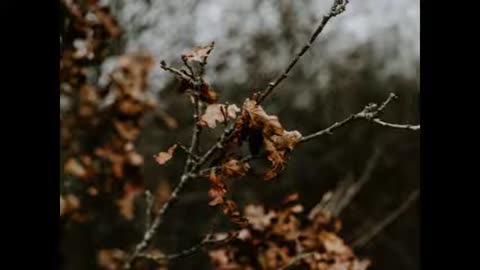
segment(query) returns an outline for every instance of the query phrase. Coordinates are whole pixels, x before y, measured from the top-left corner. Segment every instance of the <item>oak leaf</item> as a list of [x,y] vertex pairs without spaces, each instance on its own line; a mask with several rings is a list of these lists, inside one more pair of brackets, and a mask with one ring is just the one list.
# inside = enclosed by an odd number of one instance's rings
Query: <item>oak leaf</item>
[[173,157],[173,154],[176,148],[177,148],[177,144],[174,144],[174,145],[170,147],[167,151],[168,152],[161,152],[157,155],[154,156],[155,159],[158,164],[163,165]]
[[204,46],[195,46],[192,51],[186,54],[182,55],[182,58],[187,61],[194,61],[202,63],[207,59],[210,53],[214,47],[214,41],[209,44]]
[[204,114],[200,117],[199,124],[203,126],[207,126],[210,128],[216,128],[217,122],[222,123],[226,122],[230,119],[235,119],[237,113],[241,111],[235,104],[227,106],[223,104],[209,104],[206,109]]

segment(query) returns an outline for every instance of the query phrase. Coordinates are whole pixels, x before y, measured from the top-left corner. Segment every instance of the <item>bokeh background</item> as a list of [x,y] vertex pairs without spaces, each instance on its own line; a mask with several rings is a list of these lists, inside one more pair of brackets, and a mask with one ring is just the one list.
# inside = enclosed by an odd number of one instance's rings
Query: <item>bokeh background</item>
[[[281,72],[298,48],[302,46],[331,4],[332,0],[223,0],[185,0],[181,1],[161,0],[107,0],[100,3],[110,7],[122,30],[122,36],[112,44],[109,56],[93,70],[88,80],[101,86],[109,85],[109,76],[119,56],[129,52],[149,52],[156,61],[147,83],[148,94],[158,100],[158,107],[145,115],[137,149],[145,158],[142,174],[145,187],[153,191],[174,186],[182,170],[183,158],[181,154],[166,166],[158,166],[152,156],[178,141],[189,144],[192,122],[189,101],[177,93],[174,77],[160,69],[160,59],[172,64],[180,64],[180,55],[195,46],[215,41],[215,48],[210,56],[206,70],[206,78],[221,95],[221,100],[238,104],[255,90],[262,90],[267,83]],[[331,21],[305,56],[264,105],[265,111],[279,116],[285,128],[307,134],[317,131],[358,111],[370,102],[382,102],[393,90],[400,99],[388,107],[383,118],[391,123],[419,124],[419,0],[351,0],[345,13]],[[359,179],[377,148],[382,154],[375,160],[368,182],[340,216],[343,222],[342,237],[351,242],[371,229],[404,202],[410,193],[419,188],[419,133],[388,129],[359,122],[337,131],[333,136],[320,138],[296,149],[282,177],[272,183],[251,178],[238,181],[231,190],[240,207],[250,203],[274,205],[290,193],[297,192],[307,209],[319,202],[323,194],[345,179]],[[64,255],[64,269],[95,269],[95,250],[98,246],[130,248],[142,235],[143,197],[136,201],[136,219],[130,223],[112,223],[107,219],[102,227],[68,223],[62,234],[62,251]],[[195,181],[186,188],[181,199],[166,216],[167,221],[161,227],[154,244],[166,252],[174,252],[195,244],[218,218],[215,210],[208,206],[208,182]],[[372,259],[371,269],[419,269],[419,206],[417,202],[366,244],[354,249],[358,255]],[[190,257],[173,262],[172,269],[209,269],[206,253],[200,252]],[[75,185],[61,174],[63,192]],[[165,124],[165,113],[176,120],[176,125]],[[69,108],[68,99],[61,96],[61,108]],[[217,228],[225,226],[221,219]]]

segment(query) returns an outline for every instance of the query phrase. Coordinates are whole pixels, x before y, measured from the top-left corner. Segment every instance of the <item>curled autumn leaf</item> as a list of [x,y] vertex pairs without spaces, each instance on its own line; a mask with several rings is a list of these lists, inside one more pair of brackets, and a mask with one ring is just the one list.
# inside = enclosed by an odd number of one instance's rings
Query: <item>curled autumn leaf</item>
[[212,199],[209,203],[210,206],[213,206],[224,203],[224,197],[227,191],[226,186],[226,185],[223,181],[215,172],[216,171],[212,169],[209,176],[210,183],[211,185],[208,194]]
[[134,151],[132,151],[127,154],[127,158],[130,165],[134,166],[138,166],[136,167],[143,165],[144,160],[142,155]]
[[186,54],[182,55],[182,59],[186,61],[193,61],[201,63],[204,63],[213,49],[214,47],[214,41],[209,44],[204,46],[195,46],[192,51]]
[[262,107],[257,105],[256,101],[247,99],[243,105],[244,113],[239,121],[242,124],[243,128],[249,129],[251,134],[257,134],[260,129],[263,140],[263,145],[268,154],[267,157],[272,164],[271,168],[265,173],[265,179],[268,180],[275,178],[286,166],[288,152],[294,149],[295,145],[301,140],[302,136],[299,131],[286,131],[280,123],[278,117],[267,114]]
[[[292,194],[282,203],[280,208],[267,210],[263,207],[250,205],[245,207],[244,214],[249,220],[250,224],[241,230],[243,237],[238,237],[227,246],[220,246],[209,251],[213,269],[217,270],[230,269],[259,269],[263,270],[294,269],[329,270],[339,269],[366,270],[370,261],[358,259],[353,252],[335,232],[330,230],[328,225],[332,221],[324,219],[331,217],[327,215],[319,215],[314,218],[322,218],[319,222],[307,219],[302,206],[298,201],[298,194]],[[235,212],[236,206],[231,203],[231,211]]]
[[243,228],[249,225],[248,219],[247,219],[241,215],[235,202],[234,202],[230,200],[226,200],[222,205],[222,209],[224,213],[230,220],[230,221],[239,226]]
[[177,144],[174,144],[174,145],[170,147],[167,151],[168,152],[161,152],[157,155],[154,156],[155,159],[158,164],[163,165],[173,157],[173,154],[176,148],[177,148]]
[[200,87],[199,92],[199,97],[201,101],[211,104],[217,102],[219,98],[219,94],[212,89],[205,81]]
[[245,176],[249,169],[250,169],[250,165],[248,163],[237,160],[232,158],[233,159],[230,159],[226,162],[222,164],[222,173],[227,177],[232,177]]
[[240,110],[235,104],[227,106],[223,104],[209,104],[206,109],[204,114],[200,117],[199,124],[203,126],[207,126],[210,128],[216,128],[217,122],[222,123],[226,122],[230,119],[235,119],[237,114]]

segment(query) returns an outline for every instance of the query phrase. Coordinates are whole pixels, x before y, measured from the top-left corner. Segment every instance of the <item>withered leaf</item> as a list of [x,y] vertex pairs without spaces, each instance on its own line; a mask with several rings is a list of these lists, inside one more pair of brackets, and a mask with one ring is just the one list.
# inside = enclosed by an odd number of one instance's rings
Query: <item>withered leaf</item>
[[227,192],[225,183],[223,181],[220,177],[216,175],[215,170],[212,169],[209,176],[210,183],[211,185],[208,194],[212,199],[209,203],[210,206],[213,206],[224,203],[224,197],[226,193]]
[[132,151],[127,154],[127,158],[130,165],[134,166],[138,166],[136,167],[143,165],[144,160],[143,157],[143,156],[136,152]]
[[264,207],[260,205],[248,205],[244,210],[245,216],[249,221],[253,229],[260,231],[262,231],[271,224],[271,220],[275,215],[274,211],[269,211],[268,214],[265,211]]
[[222,123],[226,122],[230,119],[235,119],[237,114],[240,110],[235,104],[227,106],[223,104],[209,104],[206,109],[204,114],[200,117],[199,124],[203,126],[207,126],[210,128],[216,128],[217,122]]
[[174,144],[174,145],[170,147],[167,151],[168,152],[161,152],[157,155],[154,156],[155,159],[158,164],[163,165],[172,158],[174,152],[177,147],[177,144]]
[[222,164],[222,171],[223,173],[226,177],[230,177],[245,176],[248,171],[250,168],[249,164],[245,162],[242,162],[238,160],[231,158],[226,162]]
[[210,53],[214,47],[214,41],[209,44],[204,46],[195,46],[192,51],[192,52],[182,55],[182,58],[187,61],[194,61],[202,63],[207,59]]
[[[249,129],[251,134],[257,134],[258,130],[261,130],[263,141],[263,145],[268,154],[267,158],[271,161],[272,165],[270,169],[265,174],[265,179],[268,180],[275,178],[280,172],[284,170],[287,160],[287,152],[293,150],[294,146],[301,140],[302,136],[298,131],[286,131],[279,122],[278,117],[269,115],[264,111],[262,107],[257,105],[256,101],[247,99],[243,105],[244,113],[239,121]],[[258,152],[258,141],[260,140],[259,135],[253,138],[257,138],[257,144],[249,138],[251,152]]]
[[217,102],[219,98],[219,94],[212,89],[206,82],[205,82],[201,85],[199,93],[201,95],[199,96],[200,100],[207,103],[212,104]]
[[[235,269],[248,270],[258,269],[269,270],[278,269],[293,268],[317,270],[365,270],[369,265],[369,260],[359,260],[337,234],[327,229],[326,225],[331,221],[317,222],[304,218],[302,211],[303,206],[298,203],[298,194],[292,194],[282,203],[280,208],[267,211],[263,206],[247,206],[244,211],[245,215],[250,221],[250,225],[241,230],[242,238],[238,233],[237,241],[233,241],[227,246],[222,246],[209,252],[213,270]],[[226,201],[224,211],[231,213],[233,217],[237,217],[235,203]]]
[[275,134],[281,134],[284,130],[279,122],[278,117],[269,115],[265,112],[261,106],[258,106],[254,100],[247,99],[243,105],[243,109],[248,113],[250,121],[249,122],[249,128],[261,128],[265,136],[269,137]]
[[249,222],[246,218],[242,216],[238,210],[236,203],[230,200],[226,200],[222,205],[222,209],[225,215],[229,217],[230,221],[239,226],[243,228],[247,226],[248,226]]
[[340,238],[335,234],[330,232],[329,232],[324,231],[320,232],[319,237],[323,243],[324,247],[325,247],[326,251],[330,253],[341,254],[345,256],[353,256],[353,252],[352,251],[349,247],[345,245],[342,239]]

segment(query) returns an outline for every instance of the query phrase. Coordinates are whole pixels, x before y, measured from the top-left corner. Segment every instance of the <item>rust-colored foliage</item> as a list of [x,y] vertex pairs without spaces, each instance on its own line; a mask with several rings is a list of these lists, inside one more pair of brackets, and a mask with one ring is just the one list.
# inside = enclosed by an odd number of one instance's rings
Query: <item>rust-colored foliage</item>
[[[285,130],[277,116],[268,114],[260,104],[276,85],[286,78],[289,71],[310,45],[303,50],[282,75],[268,86],[267,90],[245,100],[240,108],[233,104],[219,102],[220,96],[204,78],[204,67],[214,47],[214,42],[204,46],[197,46],[181,57],[184,67],[178,69],[160,61],[161,68],[174,74],[180,82],[179,92],[187,95],[194,107],[193,114],[194,126],[190,145],[186,146],[179,142],[153,157],[159,165],[164,165],[172,159],[177,147],[187,153],[184,169],[176,186],[171,189],[164,180],[153,194],[146,190],[145,232],[139,243],[132,246],[132,253],[116,248],[95,246],[98,266],[104,269],[147,269],[143,259],[158,263],[158,269],[164,269],[169,260],[190,254],[203,247],[207,247],[213,269],[285,269],[291,267],[316,270],[365,270],[370,262],[366,260],[360,260],[338,235],[341,228],[340,221],[322,208],[308,214],[300,203],[298,194],[291,194],[277,209],[267,209],[260,205],[249,205],[242,210],[228,195],[231,182],[252,173],[250,160],[265,158],[270,162],[270,167],[262,173],[265,180],[275,179],[284,171],[291,151],[298,145],[357,119],[380,122],[384,126],[400,126],[383,122],[376,118],[393,98],[392,96],[375,112],[371,107],[324,130],[305,137],[299,132]],[[74,1],[64,0],[63,5],[66,16],[66,34],[60,64],[61,97],[69,103],[61,112],[61,145],[64,156],[61,166],[65,180],[76,185],[75,192],[65,189],[60,197],[60,218],[95,226],[95,221],[112,218],[116,221],[108,225],[114,228],[117,222],[131,225],[136,213],[135,201],[144,191],[142,172],[144,158],[136,149],[146,113],[156,107],[157,102],[147,95],[147,78],[155,63],[153,56],[143,53],[131,53],[117,56],[114,68],[106,85],[98,83],[99,65],[109,56],[113,55],[111,43],[122,33],[107,8],[100,6],[97,0]],[[166,254],[154,247],[154,237],[165,218],[165,214],[179,197],[183,188],[189,180],[206,177],[211,185],[208,192],[210,206],[219,208],[232,223],[241,229],[225,234],[208,234],[199,245],[175,254]],[[216,129],[223,127],[223,132],[209,149],[200,146],[201,131],[206,128]],[[176,120],[164,112],[160,116],[170,128],[177,128]],[[333,11],[328,16],[336,16],[348,1],[335,1]],[[244,142],[248,144],[250,153],[243,151]]]
[[130,187],[142,188],[140,170],[144,161],[142,156],[136,151],[135,146],[142,127],[142,119],[145,112],[153,108],[156,104],[146,95],[147,77],[153,65],[152,57],[145,54],[128,54],[119,56],[114,69],[110,76],[110,83],[105,87],[101,87],[89,78],[90,74],[108,54],[109,43],[119,36],[120,32],[115,19],[110,16],[107,8],[99,6],[97,1],[62,1],[63,5],[68,16],[69,35],[61,55],[60,70],[61,87],[63,98],[70,100],[71,106],[61,113],[61,143],[63,150],[69,157],[64,164],[64,173],[84,181],[86,194],[93,196],[112,196],[112,203],[118,200],[119,213],[128,220],[132,219],[133,200]]
[[216,172],[213,168],[210,173],[209,178],[211,186],[208,194],[213,199],[209,203],[210,206],[220,205],[224,214],[234,223],[242,227],[246,226],[248,222],[245,218],[241,216],[237,206],[235,202],[226,198],[227,192],[227,185],[225,181],[227,178],[231,178],[245,176],[249,169],[248,163],[244,163],[239,161],[235,159],[230,159],[223,163],[220,169]]
[[177,148],[177,144],[175,144],[169,148],[166,152],[160,152],[158,155],[154,156],[155,159],[158,164],[163,165],[171,159],[176,148]]
[[213,50],[214,46],[214,42],[211,43],[204,46],[195,46],[191,52],[182,55],[182,59],[186,61],[195,61],[201,63],[205,63],[211,51]]
[[279,209],[271,209],[267,210],[262,206],[250,205],[245,208],[244,215],[249,220],[249,225],[240,231],[236,239],[232,241],[226,246],[211,250],[209,254],[213,269],[236,269],[240,270],[255,269],[284,269],[284,267],[297,267],[291,269],[308,269],[321,270],[348,269],[363,270],[367,268],[370,263],[366,260],[359,260],[338,235],[340,228],[340,221],[325,212],[319,212],[311,219],[306,218],[303,207],[299,204],[297,194],[289,197]]
[[[73,222],[86,223],[93,228],[99,224],[99,220],[114,217],[129,223],[135,218],[135,200],[143,191],[143,182],[142,169],[145,159],[136,149],[137,141],[142,129],[144,114],[155,107],[156,102],[147,95],[147,78],[154,65],[153,57],[145,53],[130,53],[117,56],[111,48],[121,34],[119,26],[107,7],[101,6],[97,0],[62,0],[62,7],[65,14],[60,61],[60,99],[68,104],[61,109],[60,143],[62,153],[65,157],[61,162],[64,177],[62,179],[64,188],[60,200],[60,218]],[[110,81],[105,85],[98,83],[100,72],[100,64],[110,56],[116,56],[113,70],[108,76]],[[113,261],[119,259],[118,252],[99,252],[99,265],[106,269],[118,269]],[[111,223],[113,229],[117,224]]]
[[265,179],[268,180],[275,178],[280,172],[284,170],[287,160],[287,152],[293,150],[295,145],[299,142],[302,136],[298,131],[286,131],[281,125],[277,116],[268,115],[261,106],[257,105],[256,101],[247,99],[243,105],[244,112],[237,124],[248,131],[244,131],[247,137],[249,132],[256,132],[261,131],[263,139],[263,145],[268,154],[268,158],[272,164],[271,168],[265,173]]

